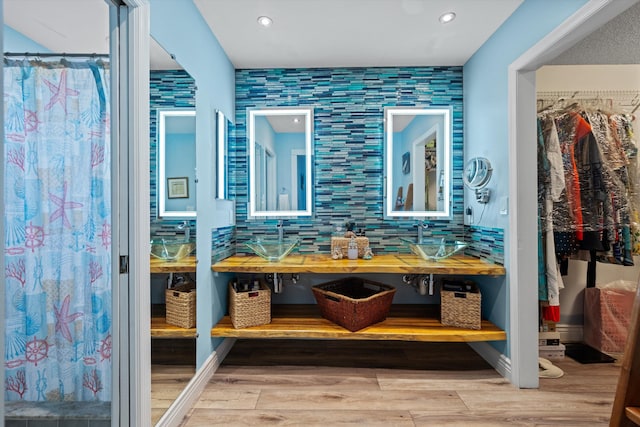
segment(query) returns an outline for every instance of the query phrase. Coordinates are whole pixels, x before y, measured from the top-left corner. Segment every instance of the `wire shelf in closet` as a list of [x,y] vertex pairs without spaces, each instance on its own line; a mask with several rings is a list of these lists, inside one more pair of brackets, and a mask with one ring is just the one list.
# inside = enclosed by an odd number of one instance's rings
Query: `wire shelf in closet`
[[578,90],[574,91],[540,91],[536,93],[538,104],[538,110],[542,109],[559,102],[585,102],[596,108],[600,107],[604,107],[608,109],[614,109],[621,113],[632,114],[640,107],[640,90],[606,90],[602,91],[592,90]]

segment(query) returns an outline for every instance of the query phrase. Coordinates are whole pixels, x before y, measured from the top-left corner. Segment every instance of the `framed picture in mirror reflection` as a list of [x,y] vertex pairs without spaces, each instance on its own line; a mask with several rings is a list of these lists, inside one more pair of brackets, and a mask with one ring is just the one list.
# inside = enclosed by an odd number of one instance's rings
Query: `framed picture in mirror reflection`
[[189,198],[188,183],[188,177],[176,177],[174,178],[167,178],[168,198],[170,199],[185,198]]
[[406,151],[402,156],[402,170],[403,174],[409,174],[410,172],[410,152]]

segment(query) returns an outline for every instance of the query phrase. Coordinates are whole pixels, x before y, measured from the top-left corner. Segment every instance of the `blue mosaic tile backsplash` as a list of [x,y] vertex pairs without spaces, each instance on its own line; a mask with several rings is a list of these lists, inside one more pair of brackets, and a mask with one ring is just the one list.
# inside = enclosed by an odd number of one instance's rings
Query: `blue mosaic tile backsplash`
[[466,239],[469,243],[469,247],[465,253],[474,256],[485,259],[496,264],[504,265],[504,231],[501,229],[482,227],[466,226]]
[[237,238],[240,242],[259,235],[274,235],[276,221],[272,219],[247,219],[248,184],[246,120],[247,108],[258,107],[309,106],[314,107],[314,217],[285,220],[285,232],[302,237],[300,253],[329,253],[332,226],[351,219],[365,230],[374,253],[409,251],[397,238],[416,235],[415,221],[401,219],[387,220],[383,219],[383,113],[386,106],[453,107],[453,216],[451,220],[431,220],[428,233],[456,238],[464,238],[463,213],[463,114],[462,67],[405,67],[396,68],[270,69],[236,71],[236,125],[230,148],[231,194],[236,201]]

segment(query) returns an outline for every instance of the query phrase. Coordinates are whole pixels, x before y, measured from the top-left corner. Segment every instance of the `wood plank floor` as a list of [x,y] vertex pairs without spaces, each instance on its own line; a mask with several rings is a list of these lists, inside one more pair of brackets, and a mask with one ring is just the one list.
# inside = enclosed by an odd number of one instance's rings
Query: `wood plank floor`
[[153,364],[151,374],[151,405],[152,425],[155,425],[162,416],[183,390],[187,384],[193,377],[195,373],[195,365],[165,365]]
[[238,340],[229,354],[181,425],[185,427],[204,426],[253,426],[262,425],[329,426],[571,426],[607,426],[619,372],[619,363],[582,365],[568,358],[555,364],[565,370],[565,377],[558,379],[542,379],[538,390],[521,390],[515,388],[498,374],[464,343],[445,343],[299,340]]
[[184,389],[195,373],[196,347],[195,339],[152,339],[151,344],[151,399],[152,425],[156,424],[161,417]]

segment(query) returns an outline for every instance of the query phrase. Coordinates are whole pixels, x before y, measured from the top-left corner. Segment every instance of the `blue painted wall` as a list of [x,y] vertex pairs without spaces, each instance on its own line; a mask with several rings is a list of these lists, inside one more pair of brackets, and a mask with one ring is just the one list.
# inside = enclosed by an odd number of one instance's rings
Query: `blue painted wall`
[[25,36],[21,33],[6,25],[4,25],[3,36],[3,52],[22,53],[52,53],[49,49],[37,43],[31,39]]
[[[526,0],[473,56],[464,66],[464,73],[465,159],[480,156],[488,157],[493,167],[493,176],[489,187],[492,192],[492,200],[485,206],[476,203],[473,195],[468,189],[466,195],[467,205],[472,207],[475,219],[474,224],[466,229],[469,238],[476,242],[486,241],[508,232],[508,216],[500,215],[500,197],[508,197],[509,180],[508,100],[508,66],[584,4],[587,0]],[[480,277],[479,281],[481,285],[483,304],[483,315],[500,327],[509,331],[509,296],[508,289],[510,266],[506,263],[507,277],[498,279]],[[503,354],[510,355],[508,342],[495,343],[495,347]],[[536,159],[531,159],[532,167],[536,167]],[[533,277],[531,286],[538,286]]]
[[195,210],[196,205],[195,188],[195,161],[196,157],[195,148],[195,134],[177,133],[178,134],[167,133],[165,137],[165,142],[166,158],[172,161],[166,162],[165,171],[167,179],[174,177],[183,177],[187,178],[187,198],[167,198],[166,203],[166,209],[170,210],[185,211],[190,211]]

